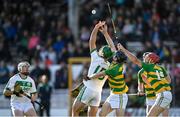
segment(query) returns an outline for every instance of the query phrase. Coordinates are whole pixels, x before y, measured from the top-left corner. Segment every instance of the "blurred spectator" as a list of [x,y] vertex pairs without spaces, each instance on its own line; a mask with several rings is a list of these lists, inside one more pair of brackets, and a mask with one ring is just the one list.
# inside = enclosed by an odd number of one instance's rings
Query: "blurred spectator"
[[[46,57],[46,59],[48,59],[52,62],[51,65],[54,64],[58,63],[57,62],[57,55],[52,47],[49,47],[48,51],[47,55],[48,54]],[[62,49],[63,49],[63,48],[62,47]]]
[[0,84],[4,84],[8,82],[9,78],[9,71],[6,65],[3,61],[0,61]]
[[36,48],[36,46],[40,43],[40,39],[38,35],[34,32],[33,31],[32,35],[29,40],[28,45],[28,49],[31,50]]
[[48,52],[46,47],[42,47],[40,50],[40,54],[39,52],[40,56],[40,61],[41,59],[44,63],[48,55]]
[[51,73],[48,65],[44,65],[46,66],[42,69],[42,74],[47,76],[47,80],[50,81],[51,79]]
[[66,63],[62,62],[60,64],[61,68],[58,70],[56,72],[55,76],[55,80],[54,84],[56,89],[59,88],[67,88],[68,84],[68,78],[67,74],[68,76],[67,67]]
[[40,76],[43,75],[43,71],[38,62],[36,60],[35,65],[31,72],[30,71],[30,75],[34,80],[36,84],[37,85],[39,81]]
[[48,83],[48,77],[46,75],[42,75],[40,79],[40,84],[39,84],[37,89],[40,100],[40,102],[44,107],[44,109],[39,109],[40,111],[40,116],[43,116],[44,111],[46,111],[46,116],[50,116],[50,105],[51,107],[50,103],[51,105],[50,101],[51,101],[52,88]]
[[56,41],[53,45],[53,48],[57,54],[58,53],[61,52],[65,45],[64,42],[64,40],[63,40],[61,35],[58,35],[56,39]]
[[87,27],[82,27],[81,32],[81,33],[80,37],[82,41],[88,41],[90,37],[90,32]]
[[52,60],[49,59],[49,56],[47,56],[46,55],[45,60],[44,62],[46,66],[49,66],[53,64]]

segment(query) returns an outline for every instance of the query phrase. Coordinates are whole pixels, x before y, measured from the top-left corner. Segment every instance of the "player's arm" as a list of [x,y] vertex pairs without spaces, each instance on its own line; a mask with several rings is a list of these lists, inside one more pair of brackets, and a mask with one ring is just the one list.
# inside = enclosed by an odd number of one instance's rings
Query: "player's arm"
[[32,81],[31,94],[31,100],[34,101],[37,99],[38,95],[37,94],[37,90],[33,79]]
[[38,96],[37,93],[37,92],[33,93],[31,95],[31,100],[34,101],[36,100]]
[[142,81],[140,72],[138,72],[138,92],[144,92],[144,86],[143,81]]
[[111,37],[110,36],[108,33],[107,26],[106,24],[102,26],[99,28],[100,31],[104,36],[106,40],[106,41],[112,50],[112,51],[116,51],[116,49]]
[[6,96],[11,96],[13,93],[13,88],[15,84],[15,83],[11,78],[6,85],[4,89],[3,94]]
[[107,69],[101,72],[94,74],[89,77],[88,76],[89,80],[91,79],[94,79],[106,76],[111,76],[114,72],[116,69],[114,68],[110,68],[108,69]]
[[144,94],[144,84],[138,81],[138,94],[140,95]]
[[125,49],[119,42],[117,46],[118,50],[119,50],[123,52],[133,63],[139,65],[137,66],[142,67],[142,62],[134,55],[126,49]]
[[140,96],[144,94],[144,84],[141,76],[142,72],[142,70],[140,70],[137,75],[138,77],[138,95]]
[[11,96],[13,93],[13,91],[9,90],[11,89],[5,88],[3,92],[3,95],[7,96]]
[[167,74],[167,70],[165,68],[161,67],[164,75],[165,75],[165,79],[170,83],[171,83],[171,78],[169,74],[168,72]]
[[168,76],[164,78],[166,79],[169,83],[171,83],[171,79],[170,75],[167,75]]
[[104,25],[106,23],[104,22],[99,21],[99,23],[95,25],[95,26],[92,32],[90,37],[89,44],[90,52],[92,52],[95,48],[96,50],[96,44],[97,34],[100,26]]
[[106,76],[105,71],[100,72],[95,74],[93,74],[89,77],[87,77],[89,81],[90,80],[95,79]]
[[144,87],[143,83],[138,82],[138,92],[144,92]]
[[150,82],[147,80],[147,76],[143,74],[141,76],[143,81],[149,86],[151,86]]

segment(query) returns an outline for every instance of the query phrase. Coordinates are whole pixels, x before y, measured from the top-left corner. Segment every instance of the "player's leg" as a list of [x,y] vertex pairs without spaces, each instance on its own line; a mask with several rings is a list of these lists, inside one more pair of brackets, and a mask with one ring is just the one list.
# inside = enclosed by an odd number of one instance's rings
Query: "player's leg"
[[37,114],[34,107],[32,103],[29,102],[28,104],[28,102],[23,104],[24,112],[24,114],[27,116],[31,116],[29,117],[34,116],[32,117],[37,116]]
[[167,117],[169,114],[169,109],[167,108],[162,112],[162,116]]
[[98,106],[90,106],[88,109],[88,115],[89,117],[94,116],[96,116],[96,114],[98,110]]
[[12,113],[14,117],[21,116],[23,116],[24,115],[22,107],[23,106],[19,103],[11,103],[11,107]]
[[92,98],[90,99],[89,104],[90,105],[88,109],[88,116],[96,116],[98,110],[99,104],[100,106],[101,96],[101,92],[91,91]]
[[74,102],[72,108],[72,116],[79,116],[80,111],[81,111],[88,101],[89,100],[88,97],[89,93],[88,95],[89,92],[87,88],[87,87],[84,86],[79,93]]
[[24,116],[23,111],[19,110],[15,109],[17,110],[12,110],[12,113],[14,117],[20,116]]
[[86,105],[80,101],[76,99],[74,102],[73,106],[72,107],[72,116],[79,116],[79,113],[81,109],[84,109],[82,108]]
[[147,115],[151,108],[155,103],[156,99],[152,99],[146,98],[146,106],[147,104],[146,109],[146,115]]
[[162,113],[170,104],[172,100],[172,95],[170,91],[164,91],[166,92],[159,93],[157,96],[155,103],[150,110],[148,114],[148,116],[157,116],[161,114],[159,113]]
[[148,105],[146,107],[146,116],[148,114],[152,106]]
[[109,102],[105,102],[102,107],[99,113],[99,116],[108,116],[106,115],[112,111],[112,110],[111,106]]
[[30,108],[29,110],[25,112],[25,115],[30,117],[34,117],[37,116],[36,112],[34,108]]
[[160,113],[164,111],[164,108],[163,108],[158,105],[156,105],[152,106],[152,107],[147,115],[149,117],[153,116],[157,116],[161,114]]
[[122,116],[124,116],[125,112],[125,110],[121,108],[122,109],[115,109],[116,115],[117,117]]
[[119,97],[117,101],[118,104],[119,102],[119,105],[115,106],[116,110],[115,108],[116,112],[116,116],[124,116],[125,114],[125,110],[127,105],[128,99],[128,98],[127,94],[123,94],[121,95],[116,95]]

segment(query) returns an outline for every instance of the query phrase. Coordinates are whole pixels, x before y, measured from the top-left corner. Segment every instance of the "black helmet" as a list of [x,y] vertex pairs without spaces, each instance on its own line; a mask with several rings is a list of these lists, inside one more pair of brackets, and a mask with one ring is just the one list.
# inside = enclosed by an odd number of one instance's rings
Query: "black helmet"
[[121,51],[117,51],[114,56],[117,60],[115,60],[119,63],[122,63],[126,61],[127,59],[126,55],[122,52]]

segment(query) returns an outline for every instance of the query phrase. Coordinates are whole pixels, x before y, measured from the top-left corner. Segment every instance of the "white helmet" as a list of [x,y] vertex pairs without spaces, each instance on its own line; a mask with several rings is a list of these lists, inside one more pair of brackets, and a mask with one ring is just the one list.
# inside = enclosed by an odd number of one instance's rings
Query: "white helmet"
[[22,71],[22,67],[25,66],[31,67],[30,66],[29,62],[25,61],[22,62],[21,61],[18,65],[18,70],[19,72]]

